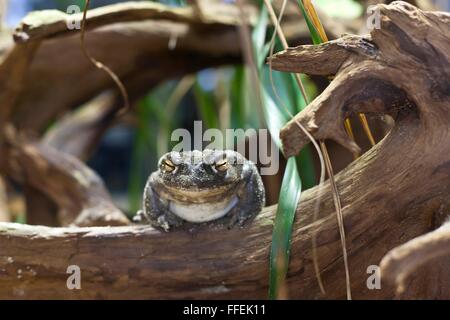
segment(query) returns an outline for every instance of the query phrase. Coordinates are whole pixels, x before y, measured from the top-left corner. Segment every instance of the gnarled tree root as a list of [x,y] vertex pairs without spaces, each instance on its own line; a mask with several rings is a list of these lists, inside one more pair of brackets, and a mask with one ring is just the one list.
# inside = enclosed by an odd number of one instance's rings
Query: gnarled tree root
[[[98,175],[91,170],[78,159],[67,154],[60,152],[45,144],[31,141],[17,133],[11,125],[4,129],[2,149],[3,157],[0,161],[0,167],[9,173],[10,177],[15,177],[16,181],[31,188],[33,193],[39,191],[43,198],[50,199],[57,207],[57,217],[45,217],[44,221],[56,221],[50,225],[61,225],[65,226],[74,224],[79,226],[126,225],[130,222],[121,211],[116,208]],[[29,210],[28,215],[29,220],[34,220],[37,213],[34,207]]]
[[[434,229],[437,213],[450,211],[450,172],[449,55],[449,14],[424,12],[402,2],[380,7],[382,16],[381,29],[373,31],[370,37],[346,37],[318,47],[304,46],[281,53],[272,61],[275,67],[289,71],[315,73],[301,62],[314,54],[323,61],[322,74],[336,74],[335,78],[327,90],[296,118],[318,139],[332,138],[354,151],[358,146],[343,133],[343,120],[349,113],[370,112],[385,112],[395,117],[395,127],[384,139],[337,175],[336,180],[341,196],[346,233],[353,298],[379,299],[395,298],[395,290],[383,282],[380,290],[370,290],[367,285],[368,267],[379,263],[389,251]],[[268,260],[275,207],[268,207],[248,228],[228,230],[203,230],[193,234],[184,232],[160,233],[149,227],[53,228],[0,223],[0,298],[267,298]],[[290,298],[345,298],[345,283],[340,241],[329,184],[322,189],[313,188],[302,194],[293,231],[291,257],[287,282]],[[443,287],[441,274],[434,281],[421,281],[423,274],[411,273],[407,297],[448,298],[449,290],[435,290]],[[294,155],[308,141],[292,121],[281,133],[287,155]],[[311,234],[317,228],[318,259],[326,291],[325,297],[320,294],[312,266]],[[81,290],[68,290],[66,285],[68,265],[78,265],[81,269]],[[323,194],[319,220],[311,223],[316,198]],[[383,280],[395,275],[395,264],[383,264]],[[331,48],[340,52],[336,59],[329,55]]]
[[[279,71],[302,72],[315,75],[335,76],[328,88],[280,132],[285,154],[289,156],[295,155],[309,141],[295,122],[301,122],[316,139],[333,139],[353,152],[359,152],[359,147],[344,131],[343,120],[351,115],[359,113],[386,113],[396,118],[396,125],[390,134],[360,161],[367,161],[363,172],[355,172],[349,176],[352,166],[338,177],[344,202],[350,198],[355,202],[348,204],[345,215],[352,218],[352,209],[359,200],[356,194],[348,195],[344,182],[351,179],[354,187],[348,189],[362,188],[373,194],[373,198],[383,203],[373,204],[365,214],[371,215],[375,212],[386,211],[392,216],[384,222],[391,231],[401,226],[408,229],[417,227],[411,224],[420,222],[410,220],[409,213],[426,202],[446,202],[449,195],[448,179],[450,172],[448,155],[450,99],[450,14],[422,11],[404,2],[399,1],[389,5],[379,5],[381,28],[373,30],[369,36],[349,36],[318,46],[301,46],[278,53],[272,60],[272,66]],[[448,243],[448,226],[444,226],[391,251],[382,261],[382,278],[402,286],[406,277],[431,258],[450,254]],[[422,211],[422,218],[429,217],[431,208],[438,209],[432,205]],[[363,200],[371,203],[371,196]],[[375,154],[374,162],[369,158]]]
[[450,255],[450,224],[447,223],[436,230],[416,238],[390,251],[383,259],[380,264],[383,280],[387,280],[395,283],[398,292],[403,293],[405,289],[405,282],[408,276],[431,260],[444,256]]

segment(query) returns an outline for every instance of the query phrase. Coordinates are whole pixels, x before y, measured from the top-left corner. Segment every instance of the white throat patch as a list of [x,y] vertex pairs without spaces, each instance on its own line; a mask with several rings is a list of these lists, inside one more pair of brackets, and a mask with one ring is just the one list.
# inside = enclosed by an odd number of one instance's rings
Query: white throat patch
[[233,196],[230,201],[228,198],[221,202],[210,203],[194,204],[184,205],[170,200],[169,206],[169,210],[174,214],[186,221],[194,223],[199,223],[206,222],[218,219],[224,216],[237,204],[238,200],[237,196]]

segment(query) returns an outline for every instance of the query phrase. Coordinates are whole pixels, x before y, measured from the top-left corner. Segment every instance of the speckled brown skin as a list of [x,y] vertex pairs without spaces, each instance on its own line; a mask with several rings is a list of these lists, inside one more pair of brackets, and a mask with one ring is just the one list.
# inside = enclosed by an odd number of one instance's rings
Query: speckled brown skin
[[[263,184],[256,167],[252,162],[247,160],[239,153],[230,150],[220,151],[206,150],[202,152],[196,150],[181,152],[172,152],[165,155],[159,160],[159,169],[151,174],[147,182],[144,192],[143,210],[138,212],[133,221],[140,223],[148,223],[157,228],[167,231],[177,228],[192,230],[204,226],[216,228],[242,226],[261,211],[265,204],[265,194]],[[182,218],[170,209],[171,204],[187,207],[196,206],[194,211],[213,211],[212,207],[218,204],[224,203],[231,207],[223,210],[225,214],[217,218],[198,222],[193,222]],[[219,171],[215,166],[226,158],[227,170]],[[170,172],[166,171],[164,164],[167,160],[174,165]]]

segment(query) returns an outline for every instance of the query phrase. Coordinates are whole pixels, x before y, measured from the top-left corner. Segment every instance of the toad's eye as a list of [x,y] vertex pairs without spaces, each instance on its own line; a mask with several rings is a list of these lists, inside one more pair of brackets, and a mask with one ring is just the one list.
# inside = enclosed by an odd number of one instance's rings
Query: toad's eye
[[227,170],[228,168],[228,162],[226,160],[222,160],[216,163],[215,164],[215,169],[218,171],[223,172]]
[[166,173],[167,172],[173,172],[176,168],[176,167],[173,162],[167,159],[164,159],[161,164],[161,170]]

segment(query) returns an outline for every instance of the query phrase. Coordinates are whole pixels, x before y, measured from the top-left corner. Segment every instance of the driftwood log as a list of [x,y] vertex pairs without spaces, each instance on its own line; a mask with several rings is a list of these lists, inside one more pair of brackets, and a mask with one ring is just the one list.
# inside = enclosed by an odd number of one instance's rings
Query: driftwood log
[[[350,237],[349,242],[374,236],[367,244],[367,254],[373,255],[378,242],[382,239],[383,246],[410,241],[390,251],[381,262],[381,273],[384,280],[393,280],[398,285],[399,293],[407,294],[405,282],[408,276],[431,259],[449,255],[448,242],[448,226],[445,221],[449,214],[449,178],[448,121],[450,102],[450,17],[449,13],[425,12],[403,2],[396,2],[388,6],[379,6],[381,22],[380,29],[374,29],[369,37],[349,36],[316,47],[306,46],[290,49],[277,55],[272,62],[275,69],[284,71],[297,72],[327,76],[335,76],[329,87],[302,112],[286,125],[280,133],[286,155],[295,155],[309,141],[295,122],[301,122],[316,139],[332,139],[353,152],[359,151],[359,147],[346,135],[342,121],[354,113],[385,113],[395,118],[395,126],[381,142],[338,176],[338,183],[342,198],[347,229],[355,230],[359,215],[364,215],[368,229],[359,229],[357,238]],[[427,276],[436,279],[419,285],[425,297],[449,297],[448,275],[450,261],[443,259],[434,262],[433,267],[442,273],[432,272]],[[410,232],[422,230],[411,239]],[[425,236],[413,238],[429,231]]]
[[[272,61],[274,67],[280,70],[335,77],[331,85],[296,118],[318,139],[333,139],[353,151],[359,147],[343,133],[343,119],[353,113],[387,113],[395,119],[395,126],[383,140],[336,176],[343,206],[353,298],[450,298],[450,279],[448,254],[449,228],[444,222],[450,209],[450,135],[448,130],[450,118],[450,15],[445,13],[425,12],[403,2],[396,2],[390,5],[380,5],[381,28],[364,37],[348,36],[316,47],[302,46],[279,53]],[[185,232],[161,233],[149,227],[128,226],[118,227],[60,228],[0,223],[0,298],[267,298],[268,258],[275,207],[268,207],[250,226],[242,230],[204,231],[193,234]],[[329,184],[320,189],[314,188],[302,193],[292,237],[291,259],[287,281],[290,298],[345,298],[344,272],[338,231]],[[1,138],[2,154],[13,153],[8,159],[2,158],[0,164],[3,174],[26,179],[29,165],[18,153],[35,160],[35,169],[48,174],[44,166],[52,159],[42,160],[41,144],[22,140],[19,147],[13,143],[21,135],[8,126]],[[293,121],[281,132],[287,156],[296,154],[308,141]],[[21,86],[11,85],[8,90],[2,88],[0,98],[3,105],[0,120],[10,122]],[[311,234],[317,228],[319,264],[326,290],[325,296],[321,296],[314,274],[311,255]],[[367,286],[367,267],[381,264],[382,289],[370,291]],[[81,290],[69,290],[66,285],[67,269],[72,264],[81,268]],[[23,59],[17,60],[17,69],[27,70],[27,55],[38,48],[26,42],[15,49]],[[320,220],[312,222],[313,207],[321,195]],[[25,113],[16,113],[14,125],[18,127],[28,121]]]

